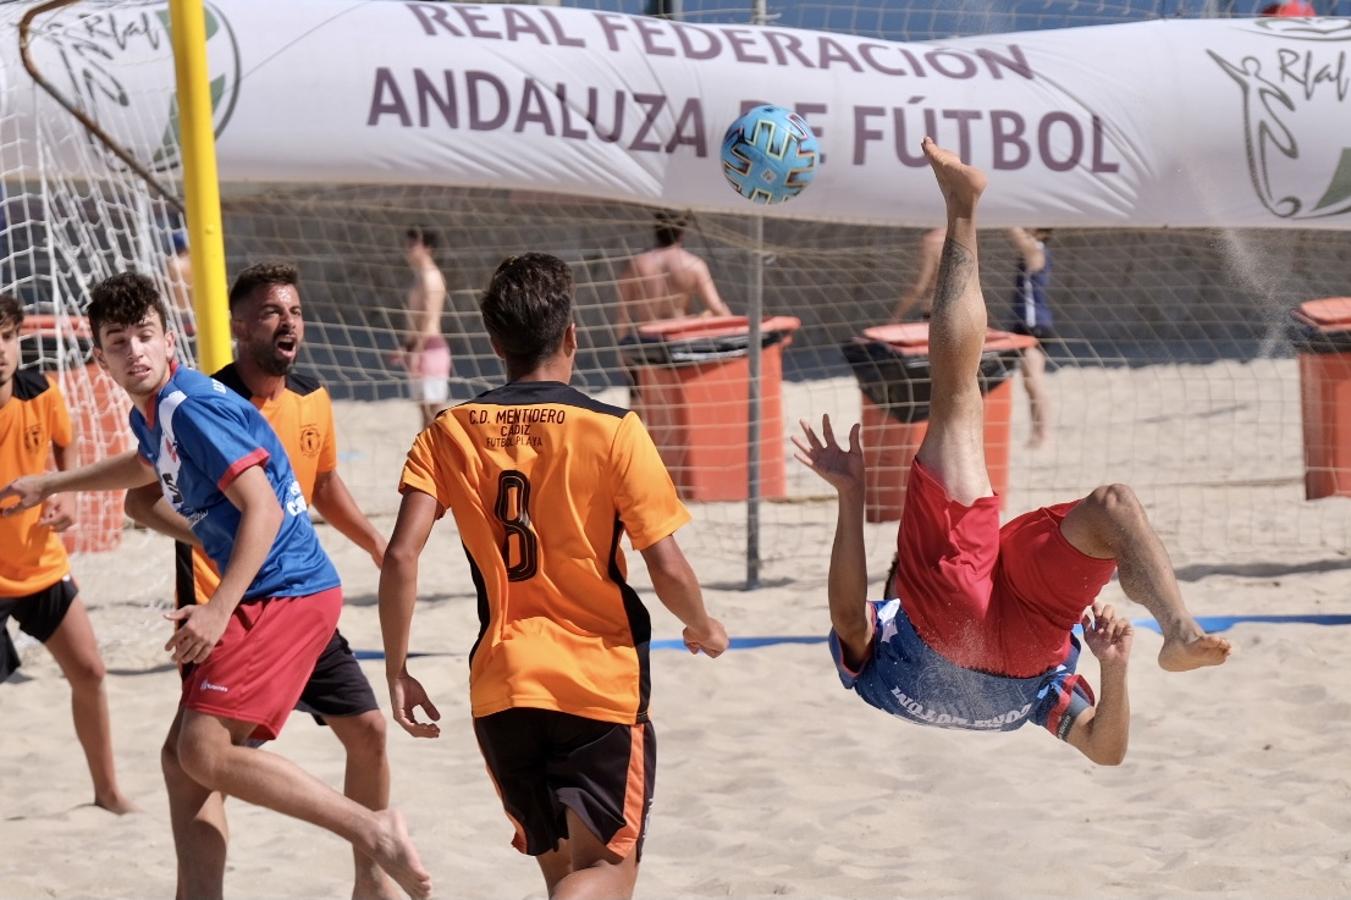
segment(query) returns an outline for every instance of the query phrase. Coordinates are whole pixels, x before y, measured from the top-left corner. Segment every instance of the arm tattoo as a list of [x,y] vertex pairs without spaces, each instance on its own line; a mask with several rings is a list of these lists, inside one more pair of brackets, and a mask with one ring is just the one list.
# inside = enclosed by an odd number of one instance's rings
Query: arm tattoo
[[969,279],[975,277],[974,268],[974,254],[969,250],[948,236],[944,243],[934,294],[933,310],[935,314],[955,306],[961,297]]

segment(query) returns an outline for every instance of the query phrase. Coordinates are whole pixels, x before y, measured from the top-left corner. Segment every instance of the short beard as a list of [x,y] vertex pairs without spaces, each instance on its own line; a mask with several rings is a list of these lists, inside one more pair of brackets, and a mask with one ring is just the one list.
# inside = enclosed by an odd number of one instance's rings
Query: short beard
[[292,363],[278,358],[270,345],[269,345],[265,347],[254,347],[252,353],[256,365],[268,375],[276,377],[283,377],[289,374]]

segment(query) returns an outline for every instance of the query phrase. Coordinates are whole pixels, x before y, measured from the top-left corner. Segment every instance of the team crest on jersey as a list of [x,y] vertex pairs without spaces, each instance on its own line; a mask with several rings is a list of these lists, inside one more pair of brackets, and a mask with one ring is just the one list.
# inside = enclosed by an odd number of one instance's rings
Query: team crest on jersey
[[319,429],[316,425],[309,424],[302,427],[299,438],[299,448],[306,457],[313,457],[318,454],[322,443]]
[[38,425],[32,425],[25,430],[23,438],[25,450],[29,452],[35,452],[41,449],[42,441],[42,428]]

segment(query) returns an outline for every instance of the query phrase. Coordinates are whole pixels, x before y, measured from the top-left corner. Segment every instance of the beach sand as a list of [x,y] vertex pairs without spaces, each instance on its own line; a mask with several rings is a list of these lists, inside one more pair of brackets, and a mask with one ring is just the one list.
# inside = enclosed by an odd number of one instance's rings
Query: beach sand
[[[1229,632],[1239,651],[1223,668],[1179,675],[1157,669],[1158,634],[1139,630],[1131,670],[1133,744],[1124,766],[1098,769],[1035,726],[1004,735],[920,729],[872,709],[841,688],[824,645],[785,645],[730,652],[719,660],[662,650],[651,656],[660,765],[639,897],[717,897],[1340,896],[1351,894],[1351,659],[1345,651],[1351,628],[1241,623]],[[1305,504],[1300,496],[1298,422],[1289,362],[1263,361],[1281,376],[1267,379],[1231,364],[1192,368],[1186,377],[1148,369],[1062,370],[1052,377],[1058,424],[1050,449],[1025,453],[1026,415],[1018,396],[1009,513],[1073,496],[1109,479],[1135,484],[1174,552],[1185,595],[1197,614],[1351,613],[1350,500]],[[22,673],[0,689],[0,898],[167,897],[174,892],[174,856],[157,753],[178,697],[178,677],[161,649],[168,632],[158,615],[170,589],[171,549],[165,540],[129,531],[122,551],[75,559],[75,571],[103,646],[123,789],[146,810],[121,820],[86,805],[92,793],[68,715],[68,690],[55,665],[39,647],[25,647]],[[442,711],[442,738],[417,742],[389,723],[394,793],[443,898],[542,898],[536,866],[510,848],[511,829],[484,772],[468,717],[466,653],[477,631],[473,592],[451,519],[445,518],[424,554],[412,646],[430,655],[409,664]],[[706,587],[706,603],[734,635],[825,635],[825,580],[834,510],[813,478],[789,463],[791,502],[764,505],[765,588],[743,592],[743,504],[695,504],[695,523],[679,535]],[[327,832],[232,800],[229,896],[331,898],[350,894],[350,850]],[[398,467],[417,422],[412,405],[343,403],[338,406],[345,476],[383,531],[392,527]],[[380,649],[375,570],[362,552],[322,525],[321,536],[343,575],[348,601],[340,627],[357,649]],[[273,748],[333,785],[341,785],[344,758],[336,739],[298,713]],[[858,415],[852,379],[786,386],[788,416],[831,411],[843,420]],[[655,599],[640,559],[630,553],[632,580],[650,605],[655,638],[678,638],[679,626]],[[868,526],[871,576],[881,579],[895,525]],[[385,706],[383,663],[362,664]],[[1085,651],[1081,668],[1096,686],[1097,662]],[[1126,604],[1115,581],[1103,599]],[[1270,397],[1245,386],[1270,383]]]

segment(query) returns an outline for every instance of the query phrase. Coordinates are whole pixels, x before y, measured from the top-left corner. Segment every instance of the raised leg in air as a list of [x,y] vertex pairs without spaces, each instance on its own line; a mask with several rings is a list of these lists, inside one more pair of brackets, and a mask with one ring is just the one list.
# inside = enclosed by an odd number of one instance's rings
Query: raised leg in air
[[979,387],[979,366],[987,328],[987,315],[979,281],[976,229],[974,219],[977,203],[988,182],[983,172],[961,162],[957,155],[939,147],[927,136],[922,145],[943,195],[947,211],[947,230],[939,264],[929,328],[930,359],[932,383],[931,416],[927,432],[916,457],[942,485],[952,500],[966,506],[993,493],[984,459],[983,402]]
[[1129,598],[1147,608],[1161,627],[1165,640],[1158,659],[1161,667],[1172,672],[1222,664],[1233,650],[1230,642],[1203,630],[1185,606],[1167,551],[1149,522],[1142,506],[1130,488],[1118,483],[1097,488],[1069,512],[1061,523],[1061,532],[1071,545],[1088,555],[1116,560],[1122,589]]

